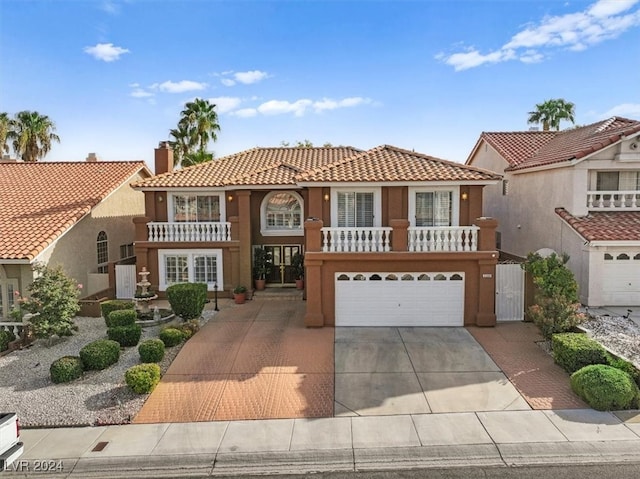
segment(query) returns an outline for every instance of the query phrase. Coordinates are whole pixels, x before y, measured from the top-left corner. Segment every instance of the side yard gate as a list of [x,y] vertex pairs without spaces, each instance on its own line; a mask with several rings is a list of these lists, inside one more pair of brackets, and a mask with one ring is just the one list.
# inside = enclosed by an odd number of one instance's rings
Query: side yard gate
[[519,263],[501,263],[496,266],[496,317],[497,321],[522,321],[524,317],[525,291],[525,272]]

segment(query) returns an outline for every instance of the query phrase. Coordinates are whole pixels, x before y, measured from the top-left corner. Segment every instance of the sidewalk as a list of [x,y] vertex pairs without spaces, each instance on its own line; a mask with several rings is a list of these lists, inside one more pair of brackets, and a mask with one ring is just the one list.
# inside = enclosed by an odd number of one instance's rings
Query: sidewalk
[[[52,460],[47,477],[178,477],[221,475],[250,475],[255,474],[398,469],[441,467],[506,466],[546,464],[640,462],[640,415],[638,411],[617,413],[599,412],[589,409],[548,411],[497,411],[491,412],[243,421],[130,425],[83,428],[36,429],[21,431],[26,453],[12,467],[19,471],[34,473],[34,467]],[[21,477],[19,473],[8,471],[4,477]]]

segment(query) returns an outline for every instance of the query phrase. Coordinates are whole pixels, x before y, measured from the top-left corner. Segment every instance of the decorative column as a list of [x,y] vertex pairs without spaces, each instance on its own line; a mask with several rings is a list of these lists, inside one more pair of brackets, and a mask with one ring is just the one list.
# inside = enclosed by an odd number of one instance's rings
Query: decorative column
[[252,284],[251,263],[252,257],[251,222],[250,199],[251,192],[246,190],[241,190],[236,193],[238,201],[238,217],[244,219],[238,223],[239,257],[239,276],[240,284],[251,290]]
[[491,259],[483,259],[478,262],[479,266],[478,289],[479,293],[478,312],[476,319],[476,326],[495,326],[496,322],[495,307],[495,302],[496,284],[495,280],[496,266],[498,259],[498,254],[496,250],[496,235],[495,233],[498,223],[496,219],[484,217],[476,218],[476,224],[480,229],[478,244],[478,251],[487,252],[493,252]]
[[408,228],[410,224],[409,220],[403,219],[390,219],[390,225],[393,229],[391,239],[391,251],[408,251]]
[[321,252],[322,246],[322,238],[321,229],[324,223],[320,220],[306,220],[304,224],[306,248],[305,255],[305,287],[307,295],[306,314],[304,320],[306,327],[324,327],[323,301],[322,272],[323,260],[313,257]]

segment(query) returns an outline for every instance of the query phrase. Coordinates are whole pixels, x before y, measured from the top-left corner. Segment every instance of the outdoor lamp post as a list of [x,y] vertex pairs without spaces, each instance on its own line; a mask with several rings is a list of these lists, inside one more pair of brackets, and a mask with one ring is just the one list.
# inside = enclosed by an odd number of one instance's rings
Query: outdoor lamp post
[[217,282],[215,282],[214,285],[214,311],[219,311],[218,304],[218,291]]

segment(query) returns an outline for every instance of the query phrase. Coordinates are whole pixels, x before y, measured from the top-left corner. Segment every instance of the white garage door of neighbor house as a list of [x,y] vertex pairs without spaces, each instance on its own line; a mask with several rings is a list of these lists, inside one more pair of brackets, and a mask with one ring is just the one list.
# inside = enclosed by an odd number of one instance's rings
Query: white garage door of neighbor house
[[335,290],[335,298],[336,326],[464,326],[464,272],[369,273],[336,273]]
[[612,306],[617,305],[623,306],[640,304],[640,252],[631,252],[629,253],[605,253],[605,257],[603,275],[603,283],[602,292],[604,305],[608,305]]

